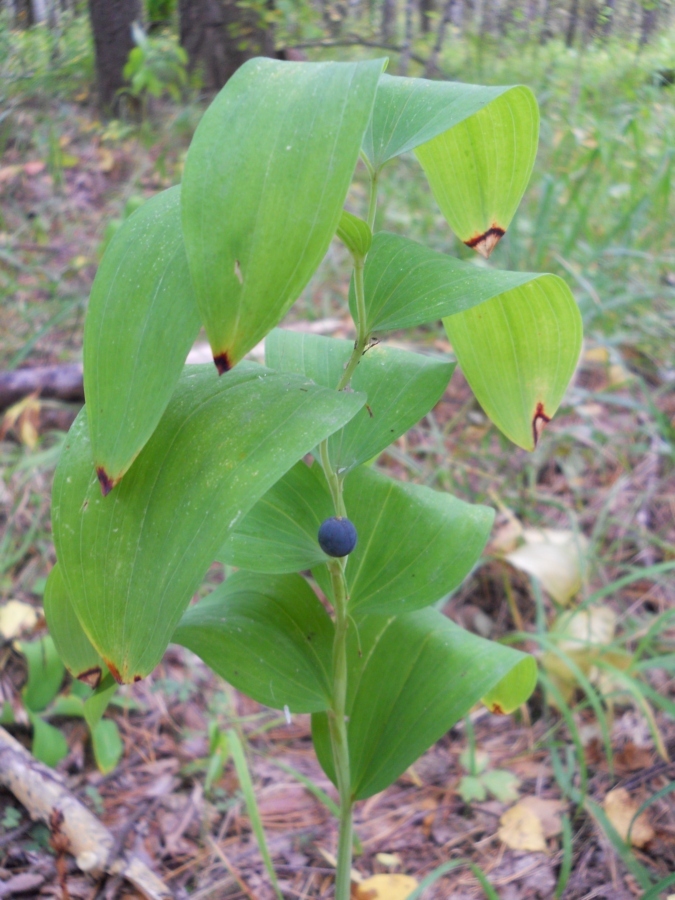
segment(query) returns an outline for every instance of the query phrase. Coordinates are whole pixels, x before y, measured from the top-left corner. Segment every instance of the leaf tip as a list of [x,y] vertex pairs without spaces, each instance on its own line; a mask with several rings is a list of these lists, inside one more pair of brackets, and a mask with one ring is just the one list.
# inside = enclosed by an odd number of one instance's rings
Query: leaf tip
[[232,365],[226,350],[225,352],[213,356],[215,366],[216,366],[219,376],[231,370]]
[[107,473],[103,467],[101,466],[96,468],[96,472],[101,488],[102,493],[105,498],[112,490],[116,483]]
[[77,680],[81,681],[88,686],[95,690],[100,684],[102,674],[102,670],[100,666],[96,666],[82,672],[77,675]]
[[465,241],[465,245],[475,250],[482,256],[487,259],[506,232],[501,226],[493,224],[488,230]]
[[545,413],[543,403],[538,402],[535,411],[532,421],[532,427],[534,447],[536,448],[540,437],[546,424],[551,421],[551,417]]
[[104,661],[112,676],[119,685],[125,683],[117,667],[112,663],[108,660],[104,660]]

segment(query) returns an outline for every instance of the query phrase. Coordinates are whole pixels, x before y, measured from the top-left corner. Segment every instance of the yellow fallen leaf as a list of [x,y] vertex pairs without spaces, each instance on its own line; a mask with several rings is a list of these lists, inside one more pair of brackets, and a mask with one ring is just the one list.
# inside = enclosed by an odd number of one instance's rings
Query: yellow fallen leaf
[[15,600],[11,600],[0,608],[0,634],[5,640],[10,641],[17,637],[22,633],[29,632],[36,625],[38,617],[35,609],[28,604]]
[[607,348],[602,346],[593,347],[586,350],[583,357],[585,362],[594,363],[607,363],[609,360],[609,352]]
[[379,874],[366,879],[358,885],[354,894],[355,900],[405,900],[418,885],[417,880],[413,877],[401,874]]
[[[603,808],[609,820],[624,842],[628,839],[628,833],[631,822],[639,807],[638,803],[632,799],[626,788],[617,788],[608,793],[603,802]],[[642,813],[633,823],[630,836],[630,842],[634,847],[642,848],[653,839],[655,833],[647,818],[646,813]]]
[[10,429],[14,429],[22,443],[32,449],[36,446],[39,436],[38,429],[41,405],[36,391],[19,401],[7,410],[0,424],[0,441]]
[[561,605],[568,605],[573,597],[581,588],[586,556],[587,542],[584,536],[568,530],[544,529],[525,529],[522,534],[523,542],[521,546],[505,555],[505,559],[514,567],[531,575],[539,580],[546,591]]
[[115,157],[111,150],[101,146],[98,151],[98,155],[99,159],[98,163],[98,167],[101,172],[106,173],[110,172],[114,168],[115,162]]
[[375,855],[377,856],[375,858],[377,862],[389,869],[395,868],[401,865],[402,861],[399,855],[395,853],[394,854],[381,852]]
[[520,801],[501,815],[498,836],[503,843],[511,849],[523,851],[540,852],[546,852],[546,843],[542,823],[538,815]]
[[543,834],[545,838],[550,838],[562,833],[561,813],[566,809],[566,805],[562,800],[546,799],[534,796],[526,796],[519,801],[519,805],[525,807],[533,812],[541,822]]

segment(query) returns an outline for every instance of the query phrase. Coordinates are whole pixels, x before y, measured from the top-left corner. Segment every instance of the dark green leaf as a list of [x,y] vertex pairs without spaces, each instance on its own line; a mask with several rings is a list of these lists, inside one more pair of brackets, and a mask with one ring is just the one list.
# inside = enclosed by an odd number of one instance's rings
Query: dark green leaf
[[274,374],[254,364],[244,364],[220,380],[212,367],[188,366],[159,425],[115,493],[101,498],[92,462],[85,410],[80,414],[67,438],[54,481],[52,516],[57,556],[73,607],[92,643],[116,678],[125,683],[148,674],[158,663],[181,616],[230,530],[268,489],[302,456],[349,420],[364,403],[364,396],[320,389],[300,376]]
[[[349,556],[345,572],[351,613],[360,616],[376,612],[394,615],[412,611],[434,603],[459,585],[477,561],[488,538],[494,515],[490,508],[466,503],[448,494],[417,485],[399,482],[366,467],[351,473],[345,482],[344,495],[347,514],[356,527],[359,538],[356,548]],[[314,572],[324,592],[330,593],[330,581],[324,567]]]
[[180,187],[174,187],[155,196],[123,223],[104,255],[92,287],[84,332],[84,382],[93,455],[104,492],[110,490],[125,473],[158,424],[178,381],[188,352],[199,329],[200,323],[186,258],[180,219]]
[[[363,799],[386,788],[430,746],[467,713],[475,703],[514,668],[522,668],[520,704],[526,701],[536,682],[536,664],[533,658],[503,645],[485,640],[465,631],[435,610],[424,610],[396,618],[370,617],[359,630],[361,652],[355,651],[356,635],[350,634],[350,680],[354,692],[350,693],[348,728],[353,795],[357,799]],[[324,715],[313,716],[313,735],[318,756],[329,777],[333,774]]]
[[102,676],[104,665],[100,655],[93,647],[82,627],[69,598],[58,562],[52,569],[47,580],[44,597],[44,608],[45,616],[50,633],[59,656],[66,667],[74,677],[93,687],[98,685]]
[[[351,380],[352,388],[367,395],[367,404],[344,428],[329,438],[329,455],[334,469],[342,474],[372,459],[415,424],[434,407],[443,394],[454,370],[454,364],[447,361],[376,344],[362,358]],[[276,328],[266,339],[266,362],[273,369],[304,374],[323,387],[336,387],[353,349],[353,342]]]
[[232,367],[277,323],[300,294],[326,252],[340,220],[342,209],[372,108],[383,60],[356,63],[292,63],[256,58],[244,64],[228,82],[202,118],[188,152],[182,187],[183,223],[187,252],[198,302],[216,363],[222,372]]
[[317,541],[317,534],[322,521],[334,514],[333,502],[320,466],[316,463],[310,467],[301,460],[282,477],[246,515],[229,534],[218,556],[222,562],[242,569],[273,574],[298,572],[309,569],[327,560]]
[[[367,329],[369,333],[408,328],[450,316],[481,304],[493,297],[502,296],[506,302],[518,302],[514,290],[533,281],[546,285],[560,281],[556,276],[496,270],[461,261],[451,256],[437,252],[406,238],[386,232],[379,232],[375,237],[365,265],[364,278],[367,315]],[[353,316],[356,312],[353,282],[350,291],[350,306]]]
[[278,709],[286,707],[293,712],[313,712],[326,709],[330,703],[333,626],[331,619],[306,581],[298,575],[265,575],[238,571],[206,598],[186,611],[172,639],[196,653],[216,672],[237,688],[259,702]]

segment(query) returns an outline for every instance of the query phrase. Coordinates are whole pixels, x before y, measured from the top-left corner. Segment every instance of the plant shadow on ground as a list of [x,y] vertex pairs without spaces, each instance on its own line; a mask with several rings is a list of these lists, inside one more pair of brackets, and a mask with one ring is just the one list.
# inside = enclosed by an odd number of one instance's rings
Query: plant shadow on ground
[[[673,209],[671,174],[675,124],[672,89],[655,87],[649,78],[674,46],[667,36],[637,59],[610,45],[575,53],[558,46],[501,47],[488,64],[469,43],[452,47],[444,67],[464,80],[530,83],[542,102],[542,144],[535,177],[509,234],[494,255],[499,267],[554,271],[569,280],[585,316],[587,339],[581,366],[561,410],[533,455],[512,449],[490,425],[458,372],[436,410],[376,463],[398,476],[498,507],[498,521],[484,561],[457,593],[442,602],[446,612],[466,627],[488,636],[516,641],[542,659],[542,683],[528,709],[509,719],[477,711],[469,731],[492,769],[508,769],[520,779],[519,794],[560,802],[538,848],[510,849],[499,837],[500,819],[513,802],[491,798],[467,803],[459,794],[467,725],[455,728],[387,791],[359,806],[355,822],[363,850],[354,863],[358,873],[405,872],[419,878],[453,857],[470,859],[485,872],[501,897],[635,897],[675,868],[675,813],[668,793],[675,771],[664,757],[675,752],[674,581],[667,564],[675,558],[675,380],[671,351],[675,326],[675,256],[668,238]],[[331,897],[335,823],[325,807],[288,767],[334,796],[312,753],[308,717],[298,716],[290,723],[224,686],[188,653],[172,648],[152,678],[124,691],[127,707],[114,713],[126,747],[122,763],[108,776],[95,771],[83,722],[61,721],[70,749],[61,766],[74,788],[111,828],[152,859],[177,894],[201,897],[272,896],[232,764],[204,791],[210,756],[208,726],[235,727],[246,740],[262,818],[283,891],[290,897]],[[79,360],[86,297],[99,257],[117,221],[154,192],[177,182],[200,105],[156,106],[153,120],[138,126],[97,120],[88,91],[90,62],[76,33],[62,45],[60,94],[40,74],[40,48],[27,44],[2,100],[11,115],[0,123],[0,360],[2,369]],[[49,494],[53,470],[75,405],[36,399],[4,422],[0,444],[0,589],[3,601],[17,599],[39,607],[46,574],[54,560],[49,524]],[[611,634],[576,645],[555,640],[554,622],[564,621],[563,607],[503,557],[518,543],[520,526],[584,535],[580,582],[571,609],[609,610]],[[411,158],[386,171],[379,224],[465,258],[470,254],[452,238]],[[4,869],[41,875],[35,896],[60,895],[55,863],[44,828],[31,825],[9,795],[1,795],[0,844]],[[309,318],[314,329],[350,337],[343,250],[337,242],[286,323]],[[630,849],[608,825],[602,799],[615,787],[627,789],[634,809],[648,800],[649,839]],[[26,669],[8,642],[0,650],[3,715],[11,708],[15,734],[27,738],[29,725],[19,696]],[[424,894],[427,900],[481,896],[481,889],[468,868],[450,871]],[[440,327],[418,330],[414,348],[442,354],[451,350]],[[72,897],[90,897],[92,885],[70,865],[66,880]],[[347,205],[362,212],[366,194],[358,174]],[[205,588],[223,578],[222,567],[213,566]]]

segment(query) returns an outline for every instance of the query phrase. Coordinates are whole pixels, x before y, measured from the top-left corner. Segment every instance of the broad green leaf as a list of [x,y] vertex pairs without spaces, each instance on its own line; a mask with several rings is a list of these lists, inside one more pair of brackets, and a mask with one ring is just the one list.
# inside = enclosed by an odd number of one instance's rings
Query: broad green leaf
[[[477,561],[488,538],[494,515],[490,508],[461,501],[449,494],[418,485],[400,482],[364,467],[352,473],[345,481],[344,496],[347,513],[356,527],[360,539],[349,558],[345,570],[350,612],[360,617],[372,613],[399,615],[434,603],[459,585]],[[324,592],[330,593],[330,581],[324,566],[313,571]]]
[[[542,286],[545,291],[553,290],[560,279],[552,275],[501,271],[461,261],[451,256],[437,252],[404,237],[382,231],[375,236],[365,264],[364,277],[368,333],[403,329],[434,321],[469,309],[500,295],[507,301],[513,290],[534,281]],[[356,313],[354,291],[352,282],[349,301],[352,314]]]
[[474,308],[444,319],[445,328],[462,370],[476,397],[490,419],[515,444],[527,450],[533,450],[543,427],[555,414],[563,398],[579,358],[582,340],[582,320],[576,303],[566,282],[555,276],[548,276],[512,290],[508,295],[496,297]]
[[383,74],[379,82],[372,117],[363,142],[363,149],[375,169],[380,169],[386,162],[439,136],[505,95],[523,89],[517,87],[487,86],[395,76]]
[[508,228],[528,184],[536,157],[539,132],[539,115],[536,99],[527,87],[514,87],[472,116],[430,141],[417,147],[415,152],[424,170],[437,203],[452,229],[463,242],[487,258]]
[[238,571],[206,598],[185,612],[172,639],[199,655],[212,669],[245,694],[270,707],[302,713],[325,710],[330,704],[333,627],[331,619],[306,581],[300,575],[264,575]]
[[155,429],[179,379],[187,354],[200,327],[200,322],[183,243],[180,215],[180,187],[174,187],[155,196],[124,222],[105,253],[93,284],[86,317],[84,339],[84,383],[94,459],[104,493],[108,492],[121,478]]
[[69,752],[68,743],[60,730],[44,721],[40,716],[29,712],[29,717],[33,728],[32,753],[34,757],[50,767],[55,767]]
[[50,572],[46,584],[44,598],[44,608],[45,616],[50,633],[59,656],[68,670],[74,677],[93,687],[97,687],[101,679],[104,665],[100,655],[91,644],[81,625],[69,598],[66,586],[63,579],[60,565],[57,563]]
[[100,773],[107,774],[113,771],[117,765],[123,753],[124,747],[116,723],[110,719],[102,719],[91,729],[92,744],[95,760]]
[[253,571],[272,574],[292,573],[310,569],[328,560],[316,541],[321,522],[334,514],[333,502],[319,463],[309,466],[301,460],[269,490],[231,531],[218,555],[218,559],[226,564]]
[[30,641],[17,642],[18,649],[25,657],[28,669],[28,679],[22,691],[23,702],[27,710],[34,713],[40,712],[46,708],[56,695],[61,685],[65,672],[64,666],[59,657],[53,639],[49,636]]
[[300,294],[326,252],[340,220],[345,199],[371,112],[383,59],[357,63],[292,63],[256,58],[243,65],[228,82],[201,119],[188,153],[182,185],[183,225],[186,247],[196,295],[215,361],[221,372],[233,367],[278,322]]
[[187,367],[158,427],[113,495],[101,497],[92,461],[85,407],[69,433],[54,480],[52,518],[57,555],[69,597],[86,634],[117,680],[126,683],[147,675],[158,663],[184,610],[230,530],[294,463],[335,430],[343,426],[363,404],[365,397],[322,389],[301,377],[274,373],[247,362],[221,380],[210,366]]
[[[454,370],[454,364],[445,360],[380,345],[370,348],[362,358],[351,380],[352,388],[367,395],[367,404],[344,428],[329,439],[329,454],[333,468],[342,474],[372,459],[426,415],[441,398]],[[304,374],[318,384],[327,387],[336,387],[353,350],[353,342],[276,328],[266,339],[266,362],[273,369]]]
[[[485,640],[464,630],[436,610],[424,610],[396,618],[370,617],[359,632],[361,652],[355,651],[356,635],[352,632],[349,677],[354,686],[348,702],[351,779],[354,799],[363,799],[386,788],[431,745],[445,733],[514,668],[521,668],[530,675],[522,678],[523,688],[518,705],[526,701],[536,681],[536,664],[533,658],[503,645]],[[334,777],[325,713],[313,715],[313,735],[318,758],[329,777]]]
[[368,224],[362,219],[352,214],[345,210],[343,210],[336,233],[340,239],[355,257],[364,259],[370,248],[373,237],[372,232]]

